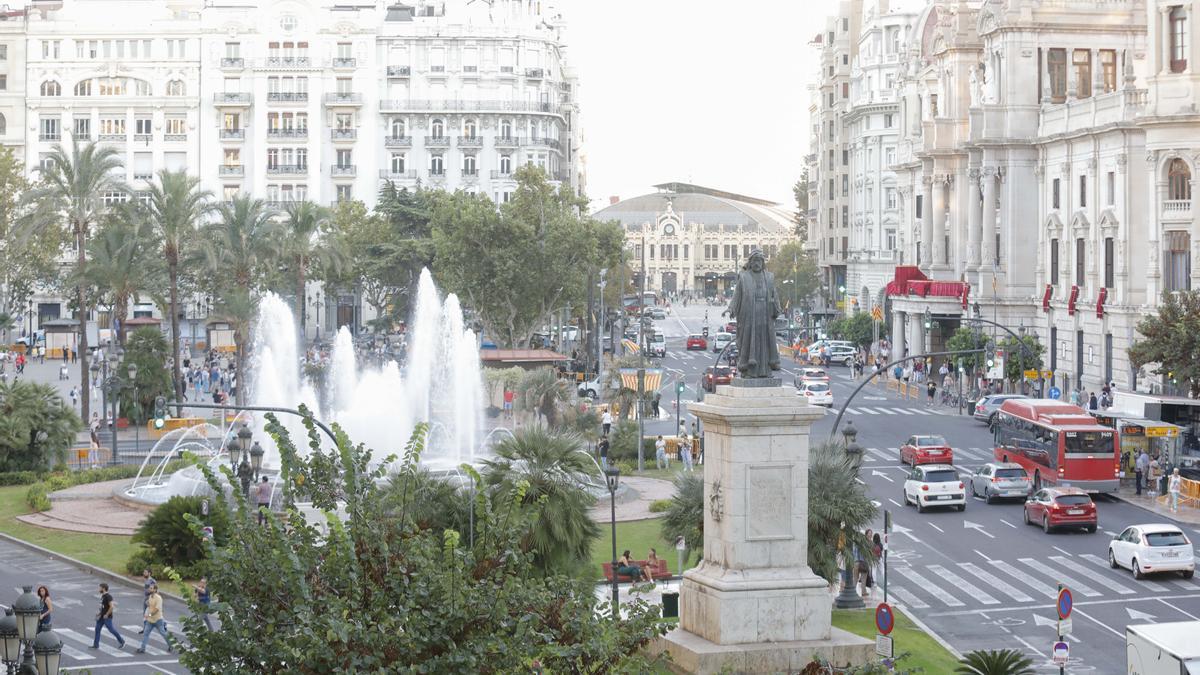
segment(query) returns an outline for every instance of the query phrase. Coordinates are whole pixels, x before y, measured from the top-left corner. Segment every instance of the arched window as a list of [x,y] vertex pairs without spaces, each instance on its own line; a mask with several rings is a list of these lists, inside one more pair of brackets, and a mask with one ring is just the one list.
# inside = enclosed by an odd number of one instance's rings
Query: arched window
[[92,96],[92,80],[88,80],[83,80],[77,83],[74,87],[74,96]]
[[402,138],[406,137],[407,126],[404,118],[396,117],[392,117],[390,123],[390,128],[391,136],[395,138]]
[[61,96],[61,86],[57,81],[49,80],[43,82],[40,87],[40,94],[43,96]]
[[6,133],[6,125],[7,127],[6,119],[3,114],[0,114],[0,137]]
[[473,139],[477,137],[477,125],[476,121],[472,119],[469,119],[464,122],[463,129],[463,137]]
[[166,96],[185,96],[185,85],[183,81],[179,80],[172,80],[167,83],[166,92]]
[[1168,200],[1191,200],[1191,174],[1190,169],[1186,161],[1180,158],[1173,158],[1170,163],[1168,169]]
[[434,138],[439,139],[444,137],[444,122],[440,119],[434,119],[431,124],[431,137]]
[[511,140],[512,138],[513,126],[512,121],[508,119],[501,120],[500,129],[500,137],[505,140]]

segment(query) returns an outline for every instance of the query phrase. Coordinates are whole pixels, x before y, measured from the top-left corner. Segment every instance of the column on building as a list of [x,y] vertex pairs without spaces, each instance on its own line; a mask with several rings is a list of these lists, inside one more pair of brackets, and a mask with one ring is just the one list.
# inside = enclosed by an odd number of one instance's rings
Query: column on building
[[982,169],[981,240],[981,266],[985,267],[993,265],[999,252],[994,251],[996,237],[996,188],[997,172],[995,167],[988,166]]
[[1147,155],[1147,169],[1150,173],[1151,193],[1146,201],[1149,212],[1147,217],[1149,237],[1147,242],[1148,254],[1147,277],[1147,298],[1158,298],[1162,290],[1160,260],[1161,223],[1160,218],[1161,211],[1160,202],[1167,189],[1166,177],[1159,167],[1159,151],[1149,151]]
[[904,314],[907,321],[906,346],[906,356],[924,353],[923,338],[921,320],[921,314],[918,312]]
[[1100,51],[1097,47],[1090,50],[1091,73],[1092,79],[1092,95],[1095,96],[1104,93],[1104,84],[1103,69],[1100,62]]
[[932,243],[934,238],[933,195],[933,175],[926,174],[921,177],[922,187],[922,216],[921,262],[923,266],[927,267],[934,261]]
[[946,193],[949,187],[950,177],[946,175],[939,175],[934,177],[932,188],[933,199],[932,208],[933,224],[932,231],[933,241],[933,263],[940,265],[944,264],[948,261],[946,247],[946,210],[947,204]]
[[981,261],[980,247],[982,236],[982,204],[979,194],[979,187],[980,171],[978,167],[971,167],[968,171],[968,179],[966,187],[966,199],[968,224],[967,241],[967,261],[969,270],[977,270]]
[[893,310],[892,315],[892,342],[891,359],[895,360],[905,356],[905,347],[906,343],[905,334],[905,313],[897,310]]

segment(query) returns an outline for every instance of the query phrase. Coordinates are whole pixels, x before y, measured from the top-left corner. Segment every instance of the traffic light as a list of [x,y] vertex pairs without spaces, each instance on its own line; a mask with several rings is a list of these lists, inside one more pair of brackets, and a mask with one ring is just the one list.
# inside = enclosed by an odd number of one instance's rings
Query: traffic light
[[165,397],[161,396],[156,396],[154,404],[154,414],[153,423],[155,429],[161,429],[165,426],[166,408],[166,404]]
[[927,330],[932,328],[932,315],[930,309],[926,308],[924,315],[924,326]]
[[686,386],[684,382],[681,381],[677,383],[677,393],[681,395],[684,393]]
[[989,340],[986,346],[986,364],[989,369],[995,367],[995,343]]

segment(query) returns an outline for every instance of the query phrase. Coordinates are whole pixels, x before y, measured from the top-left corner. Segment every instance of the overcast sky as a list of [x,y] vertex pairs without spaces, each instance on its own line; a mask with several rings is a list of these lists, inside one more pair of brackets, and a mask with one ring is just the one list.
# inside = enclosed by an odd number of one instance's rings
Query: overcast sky
[[688,182],[794,205],[791,187],[799,179],[807,146],[808,83],[814,79],[817,59],[807,42],[820,31],[834,0],[559,0],[568,22],[569,59],[579,70],[589,198],[594,209],[607,205],[609,196],[627,198],[654,191],[652,185],[670,181]]

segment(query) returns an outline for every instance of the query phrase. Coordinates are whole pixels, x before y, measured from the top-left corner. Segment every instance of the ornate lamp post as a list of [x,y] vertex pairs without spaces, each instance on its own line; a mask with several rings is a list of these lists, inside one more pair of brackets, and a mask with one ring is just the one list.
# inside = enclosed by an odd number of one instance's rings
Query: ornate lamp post
[[17,626],[17,621],[10,607],[5,612],[5,616],[0,619],[0,657],[6,665],[6,674],[13,675],[21,655],[21,646]]
[[617,548],[615,524],[615,494],[619,483],[620,469],[611,465],[604,470],[607,487],[610,493],[611,519],[612,563],[612,589],[613,621],[619,620],[619,593],[617,569]]
[[[109,428],[111,440],[111,453],[110,463],[116,463],[119,457],[117,420],[118,402],[119,392],[124,388],[125,384],[117,374],[125,356],[125,351],[120,345],[110,339],[105,342],[106,357],[98,362],[94,360],[90,368],[94,378],[99,378],[102,396],[102,407],[103,415],[107,418],[111,415],[111,424]],[[110,424],[106,418],[102,424]],[[111,398],[112,408],[108,407]],[[136,366],[132,371],[136,374]]]
[[[61,641],[50,629],[38,635],[38,626],[41,609],[40,601],[32,591],[32,586],[23,586],[23,592],[13,604],[12,612],[15,616],[15,625],[18,643],[25,645],[18,671],[21,675],[57,675],[62,647]],[[16,665],[16,654],[10,654],[10,617],[6,616],[0,623],[0,630],[5,656],[12,656],[13,660],[9,662],[10,669]],[[35,651],[38,656],[35,662]]]
[[241,459],[237,466],[236,473],[241,483],[244,497],[248,500],[250,497],[250,486],[256,472],[250,460],[251,454],[251,441],[252,433],[246,425],[243,425],[238,434],[241,453]]
[[251,464],[255,480],[257,480],[261,474],[262,460],[265,452],[258,441],[255,440],[249,452]]
[[[856,562],[852,547],[843,545],[844,568],[842,572],[842,587],[841,591],[835,600],[835,607],[840,608],[864,608],[864,602],[858,594],[854,580],[854,566]],[[856,477],[861,465],[863,450],[856,442],[857,431],[850,421],[842,430],[845,441],[845,452],[850,461]]]

